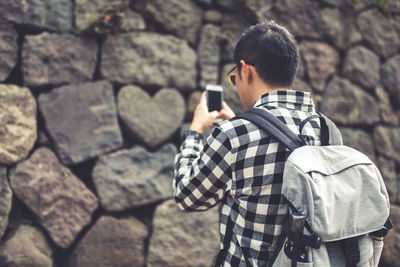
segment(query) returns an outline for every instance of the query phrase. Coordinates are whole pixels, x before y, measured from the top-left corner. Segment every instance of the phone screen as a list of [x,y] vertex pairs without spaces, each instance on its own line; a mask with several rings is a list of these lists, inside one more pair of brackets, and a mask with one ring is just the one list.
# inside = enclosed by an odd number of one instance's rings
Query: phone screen
[[209,90],[207,91],[208,97],[207,99],[208,103],[208,108],[209,112],[216,110],[216,111],[220,111],[222,108],[222,92],[220,91],[215,91]]

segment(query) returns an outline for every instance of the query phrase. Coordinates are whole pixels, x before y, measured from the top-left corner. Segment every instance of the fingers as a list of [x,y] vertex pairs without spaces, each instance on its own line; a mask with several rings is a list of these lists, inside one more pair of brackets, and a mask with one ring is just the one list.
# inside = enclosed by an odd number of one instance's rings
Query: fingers
[[233,112],[230,112],[226,110],[221,110],[218,117],[221,118],[225,119],[223,120],[228,120],[236,116],[235,115]]
[[206,94],[205,90],[203,93],[202,91],[201,97],[199,103],[199,105],[204,106],[202,107],[207,106]]

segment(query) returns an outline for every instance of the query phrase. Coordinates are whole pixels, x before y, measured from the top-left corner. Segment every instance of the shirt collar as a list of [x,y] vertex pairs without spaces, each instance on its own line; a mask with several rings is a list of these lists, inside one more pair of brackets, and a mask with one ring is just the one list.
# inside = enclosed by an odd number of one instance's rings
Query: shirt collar
[[279,90],[273,91],[263,95],[257,99],[253,107],[264,106],[270,106],[282,108],[292,109],[299,110],[307,112],[315,112],[315,108],[314,103],[311,96],[311,93],[307,92],[291,90]]

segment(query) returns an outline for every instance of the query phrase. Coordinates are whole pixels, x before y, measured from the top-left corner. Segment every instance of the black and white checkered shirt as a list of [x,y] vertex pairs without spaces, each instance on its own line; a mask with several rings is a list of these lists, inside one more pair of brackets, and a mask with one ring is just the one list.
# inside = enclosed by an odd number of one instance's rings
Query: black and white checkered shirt
[[[254,124],[242,119],[234,118],[220,124],[215,128],[203,148],[202,137],[199,133],[189,131],[185,132],[182,145],[175,159],[175,176],[173,184],[175,200],[181,209],[189,211],[200,211],[209,209],[222,201],[220,224],[220,246],[226,250],[222,255],[224,266],[266,266],[275,249],[277,240],[282,230],[282,224],[288,212],[288,208],[281,194],[283,166],[285,161],[289,154],[288,150],[274,138],[258,128]],[[285,123],[294,133],[299,134],[299,126],[302,121],[315,113],[314,105],[310,93],[289,90],[287,91],[274,91],[264,95],[256,101],[254,107],[266,109]],[[303,130],[310,144],[319,145],[319,119],[307,124]]]

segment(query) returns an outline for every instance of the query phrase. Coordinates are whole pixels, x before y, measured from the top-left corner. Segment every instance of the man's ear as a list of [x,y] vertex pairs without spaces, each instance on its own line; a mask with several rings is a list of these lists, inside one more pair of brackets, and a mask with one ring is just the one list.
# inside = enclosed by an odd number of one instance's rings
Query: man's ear
[[244,60],[240,60],[241,68],[243,71],[243,73],[246,78],[248,83],[249,83],[252,81],[253,75],[252,70],[250,66],[251,65],[246,64],[246,62]]

